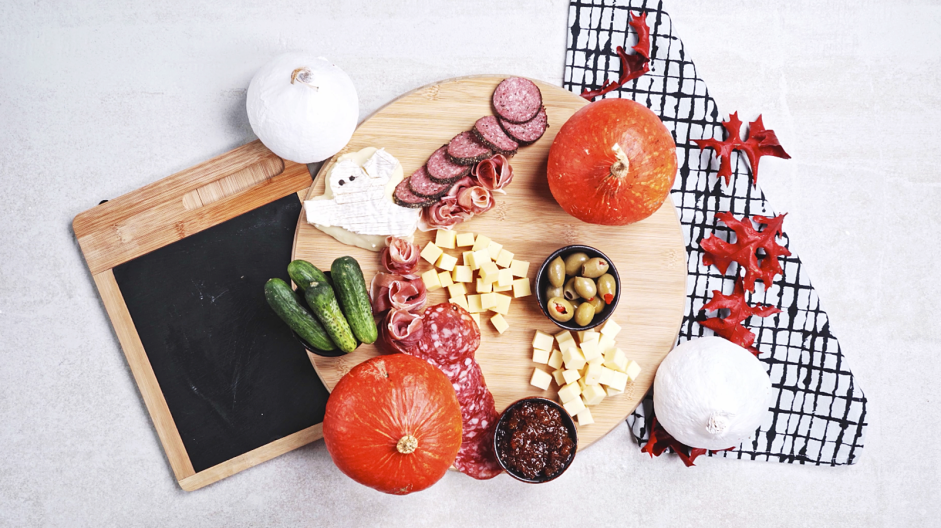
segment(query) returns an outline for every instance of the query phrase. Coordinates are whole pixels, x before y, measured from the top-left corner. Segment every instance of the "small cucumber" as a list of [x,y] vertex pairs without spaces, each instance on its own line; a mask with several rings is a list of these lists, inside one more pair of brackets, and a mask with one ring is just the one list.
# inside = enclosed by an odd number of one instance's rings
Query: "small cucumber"
[[298,287],[302,292],[306,290],[310,283],[315,281],[330,282],[323,272],[309,262],[304,260],[295,260],[289,263],[287,270],[291,279]]
[[267,302],[279,317],[310,346],[319,350],[326,351],[336,350],[335,346],[319,321],[306,309],[297,293],[293,291],[285,281],[279,278],[273,278],[266,282],[264,289]]
[[327,333],[340,350],[346,353],[353,351],[358,345],[349,325],[342,312],[336,298],[333,288],[327,282],[313,281],[309,285],[305,292],[305,300],[312,310],[315,316],[322,324]]
[[375,342],[378,337],[378,330],[372,313],[372,309],[363,274],[358,262],[350,256],[345,256],[337,259],[332,263],[331,271],[335,292],[342,310],[351,328],[353,333],[360,342],[369,344]]

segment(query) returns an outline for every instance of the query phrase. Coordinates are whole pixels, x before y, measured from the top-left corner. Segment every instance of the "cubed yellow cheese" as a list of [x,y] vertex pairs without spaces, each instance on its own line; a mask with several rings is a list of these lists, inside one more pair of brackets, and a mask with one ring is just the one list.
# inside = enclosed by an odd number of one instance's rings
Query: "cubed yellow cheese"
[[566,349],[562,353],[563,359],[566,369],[573,370],[577,370],[582,368],[586,362],[579,348],[574,347]]
[[627,374],[615,371],[613,371],[611,382],[607,385],[620,391],[624,391],[628,380]]
[[452,278],[454,282],[466,283],[470,283],[474,281],[473,272],[470,267],[462,265],[457,265],[454,269],[452,273]]
[[531,385],[544,390],[548,389],[550,384],[552,380],[552,376],[539,368],[535,368],[533,374],[531,378]]
[[586,386],[583,378],[579,378],[577,381],[578,384],[583,392]]
[[[464,283],[455,283],[448,287],[450,297],[464,296],[467,292]],[[466,306],[464,306],[466,310]]]
[[496,305],[491,309],[495,312],[499,314],[507,315],[509,311],[512,298],[506,295],[495,293],[497,300]]
[[532,343],[533,348],[545,350],[551,350],[553,345],[553,338],[548,334],[539,330],[536,330]]
[[552,372],[552,374],[558,386],[561,387],[565,385],[565,383],[564,379],[562,375],[564,371],[563,369],[557,369]]
[[534,348],[533,351],[533,356],[532,358],[534,362],[542,364],[548,364],[549,357],[551,351]]
[[487,247],[491,260],[496,261],[499,255],[503,248],[503,245],[495,242],[491,240]]
[[563,378],[566,384],[568,384],[577,381],[580,377],[580,373],[576,370],[563,370]]
[[513,287],[512,288],[512,284],[507,286],[502,286],[495,283],[493,283],[492,286],[494,292],[504,292],[511,291]]
[[479,263],[479,276],[485,283],[493,283],[497,281],[499,277],[499,270],[494,262],[489,261],[485,262]]
[[580,348],[587,362],[596,358],[602,357],[602,353],[598,348],[598,343],[595,341],[582,341]]
[[479,313],[473,313],[471,314],[470,314],[472,318],[475,322],[477,325],[479,329],[480,327],[480,317]]
[[605,391],[608,397],[616,396],[617,395],[622,393],[624,392],[613,388],[609,386],[605,386]]
[[468,267],[473,270],[477,270],[479,267],[474,256],[474,252],[470,251],[466,251],[462,253],[464,265]]
[[455,249],[456,245],[456,231],[450,230],[438,229],[436,233],[435,245],[440,248]]
[[584,400],[585,404],[591,406],[600,404],[605,397],[606,394],[601,385],[595,384],[586,384],[586,385],[582,392],[582,397]]
[[586,426],[594,423],[593,418],[589,409],[587,407],[576,414],[579,426]]
[[579,339],[581,343],[589,342],[590,341],[598,342],[600,337],[599,333],[593,330],[588,330],[584,331],[579,331]]
[[500,286],[508,286],[512,287],[513,283],[513,277],[511,271],[508,269],[500,269],[498,272],[498,277],[497,284]]
[[481,307],[486,310],[493,308],[497,305],[497,296],[498,294],[490,292],[491,293],[485,293],[481,295]]
[[549,360],[547,364],[551,367],[556,369],[560,369],[563,365],[563,360],[561,352],[558,350],[553,350],[550,355]]
[[434,268],[422,273],[421,277],[427,291],[434,291],[443,287],[442,286],[438,278],[438,273]]
[[512,284],[513,288],[514,298],[519,298],[528,296],[532,295],[532,293],[529,279],[524,277],[519,279],[514,280]]
[[478,277],[476,280],[476,289],[477,293],[491,293],[493,290],[493,283],[487,283]]
[[608,319],[601,330],[601,335],[609,335],[612,337],[614,337],[620,332],[621,328],[613,319]]
[[454,269],[457,262],[457,258],[447,253],[442,253],[439,257],[435,264],[438,268],[446,271],[450,271]]
[[519,277],[526,277],[529,269],[530,263],[526,261],[512,260],[510,264],[509,268],[514,276]]
[[601,369],[604,368],[600,363],[589,363],[585,371],[584,377],[584,381],[586,385],[594,385],[600,383]]
[[443,252],[443,250],[441,249],[432,242],[428,242],[428,243],[419,255],[430,264],[434,265]]
[[489,319],[497,331],[502,334],[510,327],[502,315],[498,313]]
[[499,253],[495,259],[494,259],[497,265],[504,268],[508,268],[511,264],[513,259],[514,254],[505,249],[501,249]]
[[565,385],[558,390],[559,397],[563,404],[574,399],[577,399],[581,392],[581,390],[577,383],[572,382]]
[[475,237],[474,233],[470,232],[462,232],[456,234],[456,246],[461,247],[473,246],[475,242]]
[[452,296],[448,301],[459,306],[467,310],[468,308],[466,297],[463,295],[456,296]]
[[599,340],[598,345],[599,349],[604,353],[616,347],[616,345],[614,337],[609,335],[602,335]]
[[639,375],[641,373],[642,369],[639,364],[632,360],[631,359],[626,367],[625,372],[629,381],[635,381]]
[[606,367],[602,366],[600,375],[599,379],[599,383],[610,386],[613,381],[613,376],[617,372],[613,370]]
[[563,330],[553,335],[553,336],[560,344],[564,340],[572,340],[574,339],[571,334],[569,330]]
[[576,398],[566,403],[563,403],[563,407],[571,416],[575,416],[586,409],[585,405],[580,397],[576,397]]
[[473,252],[475,262],[478,267],[482,266],[485,262],[492,262],[492,259],[490,259],[489,252],[486,248],[481,250],[478,250]]
[[438,279],[441,287],[446,288],[451,287],[454,283],[452,277],[451,272],[446,271],[442,271],[438,273]]
[[619,348],[614,348],[605,352],[604,357],[605,358],[604,365],[613,370],[621,372],[626,372],[628,360],[623,351]]
[[472,250],[476,252],[483,249],[487,249],[492,239],[484,235],[478,234],[473,245]]
[[473,313],[479,313],[484,311],[481,307],[481,295],[477,294],[467,295],[468,312]]
[[574,339],[565,340],[559,343],[559,347],[562,352],[565,352],[566,350],[579,348],[578,347]]

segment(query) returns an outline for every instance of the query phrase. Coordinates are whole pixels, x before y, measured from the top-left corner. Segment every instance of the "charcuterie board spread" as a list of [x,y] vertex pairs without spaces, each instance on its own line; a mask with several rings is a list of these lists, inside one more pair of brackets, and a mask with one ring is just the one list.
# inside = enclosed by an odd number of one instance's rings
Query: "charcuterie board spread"
[[[593,247],[609,257],[620,275],[620,299],[609,319],[621,327],[617,344],[640,368],[640,374],[620,393],[591,408],[594,423],[578,427],[578,450],[586,447],[613,429],[636,407],[653,382],[658,365],[674,345],[684,309],[686,284],[685,245],[673,203],[668,198],[648,219],[623,227],[584,223],[565,212],[552,196],[546,177],[549,149],[561,126],[588,101],[554,86],[537,82],[549,127],[543,136],[511,157],[514,182],[505,194],[495,195],[492,209],[452,228],[457,234],[483,236],[511,251],[514,260],[530,264],[522,273],[536,289],[535,276],[544,259],[561,247],[576,244]],[[308,193],[307,200],[323,195],[330,172],[339,156],[370,147],[383,149],[397,159],[405,176],[418,172],[433,154],[457,134],[473,128],[480,117],[492,114],[491,96],[506,76],[478,76],[447,80],[417,89],[388,104],[358,126],[348,144],[331,160],[326,162]],[[534,295],[516,297],[505,313],[478,315],[481,341],[475,356],[499,413],[520,398],[536,396],[557,400],[559,391],[551,383],[545,391],[534,385],[534,367],[546,366],[534,362],[533,336],[538,330],[553,336],[561,330],[544,315]],[[300,214],[292,257],[327,269],[336,258],[349,255],[358,260],[367,283],[383,269],[377,252],[344,244],[308,223],[304,213]],[[308,353],[317,372],[329,391],[355,366],[382,353],[374,344],[361,344],[350,353],[333,358]],[[449,301],[448,288],[428,288],[427,306]],[[414,242],[423,249],[435,241],[435,232],[415,231]],[[422,258],[417,273],[423,274],[434,267]],[[443,250],[461,260],[462,252],[470,247]]]

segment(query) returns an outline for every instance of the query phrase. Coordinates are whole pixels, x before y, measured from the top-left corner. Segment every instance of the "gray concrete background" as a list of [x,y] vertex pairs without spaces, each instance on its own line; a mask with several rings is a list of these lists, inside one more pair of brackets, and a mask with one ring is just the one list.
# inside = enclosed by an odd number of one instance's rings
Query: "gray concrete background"
[[941,182],[936,135],[941,114],[941,9],[937,2],[748,2],[668,1],[666,7],[721,110],[752,119],[760,112],[794,159],[763,161],[760,183],[777,210],[789,212],[786,229],[806,264],[852,368],[870,400],[868,438],[858,466],[837,469],[709,459],[688,470],[674,456],[649,460],[631,441],[624,425],[583,453],[564,477],[544,486],[524,486],[505,476],[483,483],[452,473],[428,491],[405,497],[385,496],[351,482],[334,467],[321,441],[193,493],[184,493],[176,484],[70,229],[71,218],[81,211],[254,139],[244,112],[245,90],[254,71],[276,52],[304,48],[331,58],[351,75],[359,91],[363,117],[400,93],[442,78],[479,73],[513,73],[561,83],[567,14],[566,0],[458,3],[423,0],[384,2],[153,1],[134,6],[108,1],[3,1],[0,6],[0,350],[0,525],[116,526],[373,525],[515,525],[890,526],[937,525],[941,516],[941,457],[937,448],[940,363],[937,313]]

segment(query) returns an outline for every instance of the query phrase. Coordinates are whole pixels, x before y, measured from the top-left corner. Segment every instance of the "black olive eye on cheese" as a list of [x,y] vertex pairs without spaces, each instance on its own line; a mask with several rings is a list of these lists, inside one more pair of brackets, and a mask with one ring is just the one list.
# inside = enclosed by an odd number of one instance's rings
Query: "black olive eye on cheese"
[[344,180],[340,180],[337,184],[341,186],[345,184],[345,181]]
[[349,180],[351,181],[351,182],[355,180],[355,176],[350,176]]

